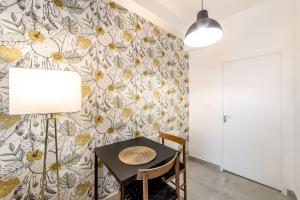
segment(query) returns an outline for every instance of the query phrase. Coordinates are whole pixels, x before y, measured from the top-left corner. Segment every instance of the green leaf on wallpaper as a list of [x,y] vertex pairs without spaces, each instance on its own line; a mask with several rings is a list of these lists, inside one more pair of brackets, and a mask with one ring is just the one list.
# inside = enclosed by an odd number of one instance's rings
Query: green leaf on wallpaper
[[116,24],[119,29],[123,30],[125,25],[124,26],[124,21],[118,14],[114,19],[115,24]]
[[56,194],[56,191],[55,191],[50,188],[46,186],[45,189],[46,192],[50,194]]
[[11,15],[12,20],[15,22],[17,21],[17,18],[14,12],[12,12]]
[[117,5],[117,10],[120,12],[118,13],[125,14],[129,11],[127,9],[119,5]]
[[64,1],[65,5],[65,7],[67,7],[70,13],[77,14],[81,14],[83,12],[83,8],[78,4],[77,0],[72,0],[74,1]]
[[61,185],[62,189],[70,189],[74,187],[75,187],[76,182],[76,178],[74,174],[69,174],[71,173],[66,172],[61,179]]
[[120,96],[116,96],[113,101],[113,103],[115,107],[120,109],[121,108],[123,107],[123,100]]
[[124,64],[124,62],[121,56],[117,55],[116,55],[113,60],[114,63],[116,67],[121,68],[123,68]]
[[0,140],[0,148],[5,142],[5,140]]
[[152,91],[154,87],[152,81],[149,80],[146,85],[146,89],[151,91],[151,89]]
[[62,162],[64,163],[62,164],[69,165],[73,165],[77,164],[80,160],[81,159],[81,155],[76,153],[71,153],[73,154],[69,154],[63,158]]
[[118,131],[122,131],[126,128],[126,124],[123,122],[119,122],[115,124],[114,128]]
[[150,124],[152,124],[154,121],[153,116],[149,114],[146,119],[146,121]]
[[13,152],[14,152],[15,147],[13,143],[10,143],[9,146],[10,151]]
[[122,82],[118,82],[116,85],[116,87],[118,90],[119,91],[124,91],[126,89],[126,85]]
[[80,63],[81,61],[81,57],[77,52],[71,51],[65,51],[67,52],[63,52],[63,56],[67,61],[69,64],[73,64]]
[[127,47],[125,46],[126,45],[121,42],[117,42],[116,45],[117,50],[123,52],[127,50]]
[[73,20],[68,16],[64,18],[63,18],[62,22],[63,26],[63,28],[72,34],[77,34],[78,32],[78,28],[76,22]]
[[71,122],[70,122],[67,120],[65,120],[61,126],[60,128],[60,132],[68,136],[74,136],[77,130],[75,123]]
[[152,45],[154,45],[156,42],[156,40],[152,37],[148,37],[148,42]]

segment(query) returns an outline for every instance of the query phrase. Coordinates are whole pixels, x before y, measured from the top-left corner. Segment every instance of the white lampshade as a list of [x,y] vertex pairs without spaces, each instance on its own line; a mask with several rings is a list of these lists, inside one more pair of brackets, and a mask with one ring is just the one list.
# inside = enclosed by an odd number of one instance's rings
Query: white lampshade
[[68,112],[75,112],[81,110],[81,78],[76,72],[32,69],[18,68],[9,68],[9,114],[53,113]]

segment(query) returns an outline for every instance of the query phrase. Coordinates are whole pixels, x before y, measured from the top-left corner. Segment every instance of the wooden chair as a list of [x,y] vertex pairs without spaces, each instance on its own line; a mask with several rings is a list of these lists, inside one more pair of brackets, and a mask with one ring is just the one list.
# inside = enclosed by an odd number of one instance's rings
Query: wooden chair
[[[179,161],[178,152],[172,159],[172,160],[165,164],[156,168],[146,169],[139,169],[137,175],[137,181],[130,184],[125,188],[125,200],[175,200],[180,198],[179,179]],[[167,184],[161,177],[163,175],[173,168],[175,166],[176,190]]]
[[[184,191],[184,200],[187,200],[187,179],[186,160],[186,139],[178,136],[173,135],[168,133],[162,132],[160,132],[160,137],[162,140],[162,144],[165,145],[165,140],[167,140],[175,143],[179,145],[180,147],[180,154],[182,154],[182,164],[180,161],[179,165],[179,169],[181,175],[183,172],[183,184],[180,185],[180,189]],[[163,175],[166,181],[166,182],[170,182],[174,184],[175,184],[172,180],[174,179],[175,175],[175,170],[174,168],[172,169],[164,175]]]

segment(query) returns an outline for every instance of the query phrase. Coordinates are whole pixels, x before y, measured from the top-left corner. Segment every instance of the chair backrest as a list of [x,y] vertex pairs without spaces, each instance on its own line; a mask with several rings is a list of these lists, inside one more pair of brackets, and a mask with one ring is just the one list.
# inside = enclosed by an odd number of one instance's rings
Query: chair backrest
[[179,164],[178,153],[176,153],[176,155],[167,163],[159,167],[150,169],[139,169],[137,175],[137,180],[142,180],[143,182],[143,200],[148,200],[148,179],[151,179],[159,177],[165,174],[166,173],[175,165],[175,174],[176,186],[176,190],[177,196],[180,196],[179,181]]
[[163,132],[160,132],[159,135],[162,140],[162,144],[165,145],[165,140],[167,140],[175,143],[181,146],[181,147],[180,151],[182,152],[182,156],[184,164],[186,164],[186,139],[182,137],[181,137],[171,134]]
[[143,180],[143,178],[151,179],[159,177],[163,175],[169,171],[175,164],[178,154],[177,152],[176,155],[167,163],[161,166],[155,168],[147,169],[139,169],[137,175],[137,180]]

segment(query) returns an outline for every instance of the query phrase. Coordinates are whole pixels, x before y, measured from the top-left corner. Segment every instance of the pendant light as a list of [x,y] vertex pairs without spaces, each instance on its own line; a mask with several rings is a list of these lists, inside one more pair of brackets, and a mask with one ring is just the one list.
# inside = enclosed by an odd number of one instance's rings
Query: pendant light
[[202,10],[198,12],[197,16],[197,20],[190,26],[186,33],[186,35],[184,41],[185,44],[190,47],[202,47],[210,45],[216,42],[222,38],[223,37],[223,33],[221,25],[215,20],[211,18],[208,17],[208,11],[203,9],[203,0],[202,1]]

